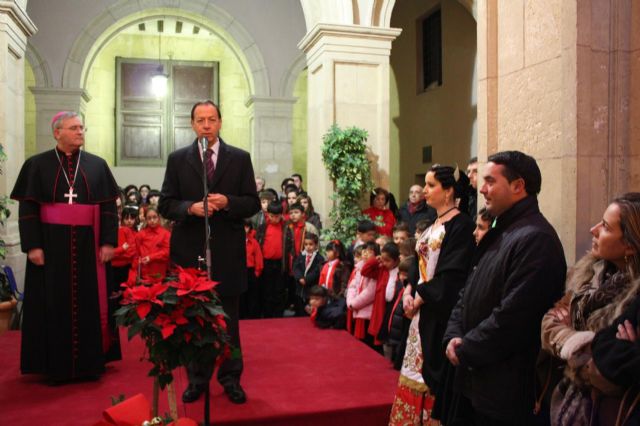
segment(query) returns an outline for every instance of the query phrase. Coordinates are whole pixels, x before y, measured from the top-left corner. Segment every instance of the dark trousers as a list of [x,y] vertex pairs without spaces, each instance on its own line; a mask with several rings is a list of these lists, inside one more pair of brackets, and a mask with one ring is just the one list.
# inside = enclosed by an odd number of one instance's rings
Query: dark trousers
[[295,279],[293,275],[288,275],[285,277],[286,293],[287,293],[286,300],[286,305],[287,309],[293,307],[295,310],[296,298],[296,286]]
[[[235,383],[239,384],[241,375],[243,370],[243,363],[240,340],[239,329],[239,296],[233,296],[231,297],[220,297],[222,306],[228,317],[226,323],[231,345],[231,356],[224,361],[219,367],[217,375],[218,382],[223,386]],[[212,376],[215,364],[207,365],[195,365],[192,363],[187,369],[189,383],[195,385],[203,385],[209,382]]]
[[[299,317],[307,315],[304,309],[307,303],[307,300],[305,300],[302,290],[300,290],[295,294],[294,301],[294,306],[295,316]],[[297,286],[298,287],[297,291],[301,286],[302,287],[299,283]]]
[[248,285],[247,290],[241,295],[240,302],[240,319],[256,319],[261,318],[262,314],[261,309],[260,290],[259,279],[255,276],[255,272],[254,268],[247,268]]
[[281,260],[271,260],[265,259],[260,288],[261,292],[262,308],[263,318],[279,318],[283,316],[284,306],[284,279]]

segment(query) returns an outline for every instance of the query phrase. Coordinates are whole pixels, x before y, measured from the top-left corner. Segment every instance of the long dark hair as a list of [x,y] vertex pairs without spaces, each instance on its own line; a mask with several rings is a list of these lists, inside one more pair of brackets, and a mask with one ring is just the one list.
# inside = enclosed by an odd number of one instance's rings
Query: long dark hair
[[308,207],[306,211],[306,215],[307,217],[311,217],[315,212],[315,211],[311,197],[305,192],[301,192],[298,197],[298,202],[302,199],[306,199],[308,203]]

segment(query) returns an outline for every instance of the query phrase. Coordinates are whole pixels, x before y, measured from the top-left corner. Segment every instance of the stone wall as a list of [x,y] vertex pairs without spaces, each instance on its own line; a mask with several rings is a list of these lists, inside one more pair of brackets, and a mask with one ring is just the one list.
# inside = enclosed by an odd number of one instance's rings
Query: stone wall
[[479,152],[481,161],[493,152],[509,149],[519,149],[532,155],[538,160],[543,178],[540,207],[560,235],[568,262],[572,263],[590,248],[590,227],[598,221],[610,200],[625,191],[640,189],[640,156],[638,126],[640,88],[638,82],[640,35],[640,4],[631,0],[616,1],[596,0],[588,2],[559,0],[513,1],[484,0],[478,2],[479,102]]
[[[461,4],[454,0],[442,1],[429,0],[421,2],[397,1],[391,21],[393,27],[403,28],[402,34],[394,41],[390,60],[393,72],[392,81],[390,136],[392,170],[396,173],[391,179],[391,188],[399,197],[399,202],[405,198],[409,187],[415,183],[423,184],[423,176],[431,163],[422,163],[422,148],[428,145],[432,147],[433,162],[445,164],[459,164],[464,170],[470,157],[476,154],[477,136],[476,120],[477,108],[475,67],[476,57],[476,24],[474,18]],[[441,4],[442,24],[443,85],[418,92],[417,74],[418,66],[417,27],[419,19]]]

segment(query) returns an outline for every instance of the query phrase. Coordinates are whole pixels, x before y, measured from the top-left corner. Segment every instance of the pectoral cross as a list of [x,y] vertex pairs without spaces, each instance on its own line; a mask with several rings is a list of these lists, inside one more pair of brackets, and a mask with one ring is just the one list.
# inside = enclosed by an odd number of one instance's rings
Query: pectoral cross
[[68,198],[68,203],[69,205],[73,204],[73,198],[77,198],[78,195],[73,193],[73,187],[69,187],[69,192],[65,194],[64,195],[65,198]]

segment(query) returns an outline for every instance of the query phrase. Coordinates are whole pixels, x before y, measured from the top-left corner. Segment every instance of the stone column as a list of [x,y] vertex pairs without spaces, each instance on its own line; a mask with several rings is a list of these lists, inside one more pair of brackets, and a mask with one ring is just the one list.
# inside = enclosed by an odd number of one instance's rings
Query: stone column
[[249,119],[251,128],[252,152],[252,158],[255,174],[266,179],[267,186],[280,191],[280,184],[285,177],[290,176],[292,172],[292,122],[294,98],[281,98],[252,96],[247,100],[246,105],[249,109]]
[[[54,141],[51,128],[51,119],[58,111],[74,111],[78,113],[83,117],[86,109],[86,103],[90,101],[90,97],[85,89],[81,89],[32,87],[30,89],[34,95],[36,107],[36,150],[38,153],[43,152],[54,147]],[[90,149],[91,138],[89,136],[85,143],[85,148]],[[84,123],[89,128],[91,123]]]
[[[9,160],[1,164],[2,174],[0,174],[0,195],[9,195],[15,183],[19,169],[24,161],[24,84],[25,54],[28,37],[32,36],[37,30],[33,23],[25,13],[23,6],[26,6],[26,1],[17,2],[13,1],[0,1],[0,142]],[[4,263],[12,267],[19,283],[23,283],[25,262],[19,246],[18,220],[18,213],[17,204],[10,205],[11,215],[6,224],[0,231],[0,236],[6,243],[6,256]]]
[[389,58],[392,41],[401,33],[400,29],[346,25],[317,24],[301,41],[298,46],[306,53],[308,68],[308,159],[307,165],[308,181],[313,180],[313,197],[314,207],[325,218],[331,207],[330,195],[334,192],[321,159],[322,137],[334,123],[342,128],[354,126],[366,129],[369,134],[368,143],[372,151],[372,173],[375,183],[383,187],[389,187]]
[[528,1],[522,0],[478,0],[478,88],[479,156],[481,161],[494,152],[511,149],[521,150],[536,157],[542,173],[542,190],[539,198],[541,210],[559,233],[569,264],[578,259],[591,247],[590,227],[600,219],[610,200],[624,191],[639,189],[640,151],[638,118],[640,114],[640,87],[638,83],[640,47],[639,3],[633,0],[610,1],[606,0],[581,1],[549,0]]

